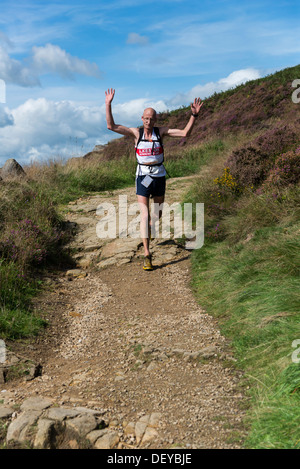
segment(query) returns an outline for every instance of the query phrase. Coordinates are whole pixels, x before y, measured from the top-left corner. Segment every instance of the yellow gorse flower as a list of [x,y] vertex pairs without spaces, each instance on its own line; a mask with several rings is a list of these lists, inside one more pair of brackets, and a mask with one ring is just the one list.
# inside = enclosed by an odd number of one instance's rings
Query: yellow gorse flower
[[230,169],[226,166],[223,171],[223,175],[220,177],[214,179],[214,184],[215,184],[221,188],[227,188],[231,190],[229,191],[235,192],[239,192],[241,189],[234,177],[230,172]]

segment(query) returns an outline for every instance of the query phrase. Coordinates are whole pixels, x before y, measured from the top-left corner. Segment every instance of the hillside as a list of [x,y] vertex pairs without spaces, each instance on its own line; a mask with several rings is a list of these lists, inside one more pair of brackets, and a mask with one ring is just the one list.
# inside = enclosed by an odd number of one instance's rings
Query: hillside
[[[245,133],[249,136],[254,133],[258,133],[282,123],[299,126],[299,108],[292,101],[292,94],[294,90],[291,83],[300,77],[300,65],[298,65],[257,80],[251,81],[222,93],[217,93],[204,100],[200,116],[197,120],[191,135],[188,139],[165,139],[166,154],[168,158],[179,157],[183,147],[189,147],[217,137],[222,138],[228,134],[236,134]],[[111,141],[101,149],[100,153],[89,153],[86,158],[99,158],[103,160],[117,159],[126,156],[135,157],[131,138],[123,137]],[[190,108],[186,107],[175,111],[158,114],[158,125],[166,125],[172,128],[183,128],[190,116]]]

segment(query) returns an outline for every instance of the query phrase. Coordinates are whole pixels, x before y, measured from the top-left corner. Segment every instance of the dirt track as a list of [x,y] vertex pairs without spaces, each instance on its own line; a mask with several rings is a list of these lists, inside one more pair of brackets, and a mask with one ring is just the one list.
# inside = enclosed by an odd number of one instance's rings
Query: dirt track
[[[79,228],[73,243],[77,250],[78,265],[80,270],[51,276],[47,290],[36,301],[36,308],[48,312],[49,326],[44,334],[26,349],[27,355],[40,362],[43,368],[43,374],[31,381],[7,384],[6,389],[12,392],[16,403],[28,397],[38,395],[52,398],[60,405],[79,405],[102,410],[108,419],[118,428],[121,448],[141,446],[135,435],[125,430],[131,422],[137,422],[142,416],[157,413],[160,422],[143,447],[158,448],[241,448],[243,439],[244,398],[240,388],[240,374],[234,367],[234,358],[227,343],[220,333],[216,321],[197,304],[190,288],[190,253],[171,240],[155,240],[153,246],[155,269],[151,272],[142,271],[142,252],[139,242],[121,245],[119,239],[105,245],[98,240],[95,231],[97,220],[96,207],[104,201],[116,202],[119,195],[128,195],[128,202],[135,201],[134,187],[80,200],[68,207],[67,218]],[[179,201],[192,179],[168,180],[167,202]],[[114,265],[113,258],[119,261]]]

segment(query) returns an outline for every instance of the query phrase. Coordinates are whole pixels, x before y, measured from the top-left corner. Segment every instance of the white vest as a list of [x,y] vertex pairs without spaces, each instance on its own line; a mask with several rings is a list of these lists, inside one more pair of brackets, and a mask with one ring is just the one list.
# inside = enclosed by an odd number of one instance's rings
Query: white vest
[[146,140],[143,132],[142,139],[135,148],[136,156],[138,164],[136,174],[136,176],[149,174],[152,176],[157,177],[166,176],[166,171],[162,163],[164,160],[164,153],[163,148],[157,137],[157,136],[153,128],[151,141]]

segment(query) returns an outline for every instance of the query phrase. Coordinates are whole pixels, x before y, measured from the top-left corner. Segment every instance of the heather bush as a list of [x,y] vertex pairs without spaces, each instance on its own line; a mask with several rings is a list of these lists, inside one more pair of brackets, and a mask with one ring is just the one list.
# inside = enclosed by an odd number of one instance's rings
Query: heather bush
[[299,183],[300,179],[300,146],[296,150],[292,150],[281,155],[275,160],[275,163],[268,176],[263,186],[266,188],[274,187],[279,189],[290,184],[295,184]]
[[250,145],[234,151],[227,161],[226,164],[229,168],[232,174],[239,182],[242,186],[246,187],[259,184],[263,180],[264,176],[264,161],[265,155],[257,148],[251,145]]
[[297,144],[298,137],[294,130],[288,126],[284,126],[270,129],[254,140],[247,146],[233,151],[226,163],[232,174],[242,186],[247,187],[260,185],[267,177],[270,170],[274,164],[276,156],[290,149]]
[[53,249],[54,246],[60,241],[63,236],[62,232],[54,228],[52,229],[43,230],[30,219],[25,219],[14,223],[2,236],[1,249],[4,258],[13,261],[19,265],[23,270],[27,270],[28,266],[33,266],[39,264],[47,258]]
[[54,204],[46,190],[37,184],[21,183],[23,184],[8,184],[1,187],[0,212],[0,256],[8,262],[13,262],[19,266],[20,270],[29,273],[31,267],[35,267],[47,259],[59,259],[60,247],[66,235],[63,229],[63,222],[57,212]]
[[258,137],[253,141],[253,145],[258,148],[265,155],[273,156],[285,151],[295,145],[298,137],[293,128],[287,125],[282,127],[276,127],[268,130],[262,135]]
[[39,224],[43,226],[56,225],[60,223],[60,218],[57,213],[55,205],[46,190],[41,187],[38,183],[30,185],[26,183],[22,184],[15,184],[11,183],[2,187],[0,194],[0,231],[11,222],[19,221],[28,218],[36,222],[39,221]]

